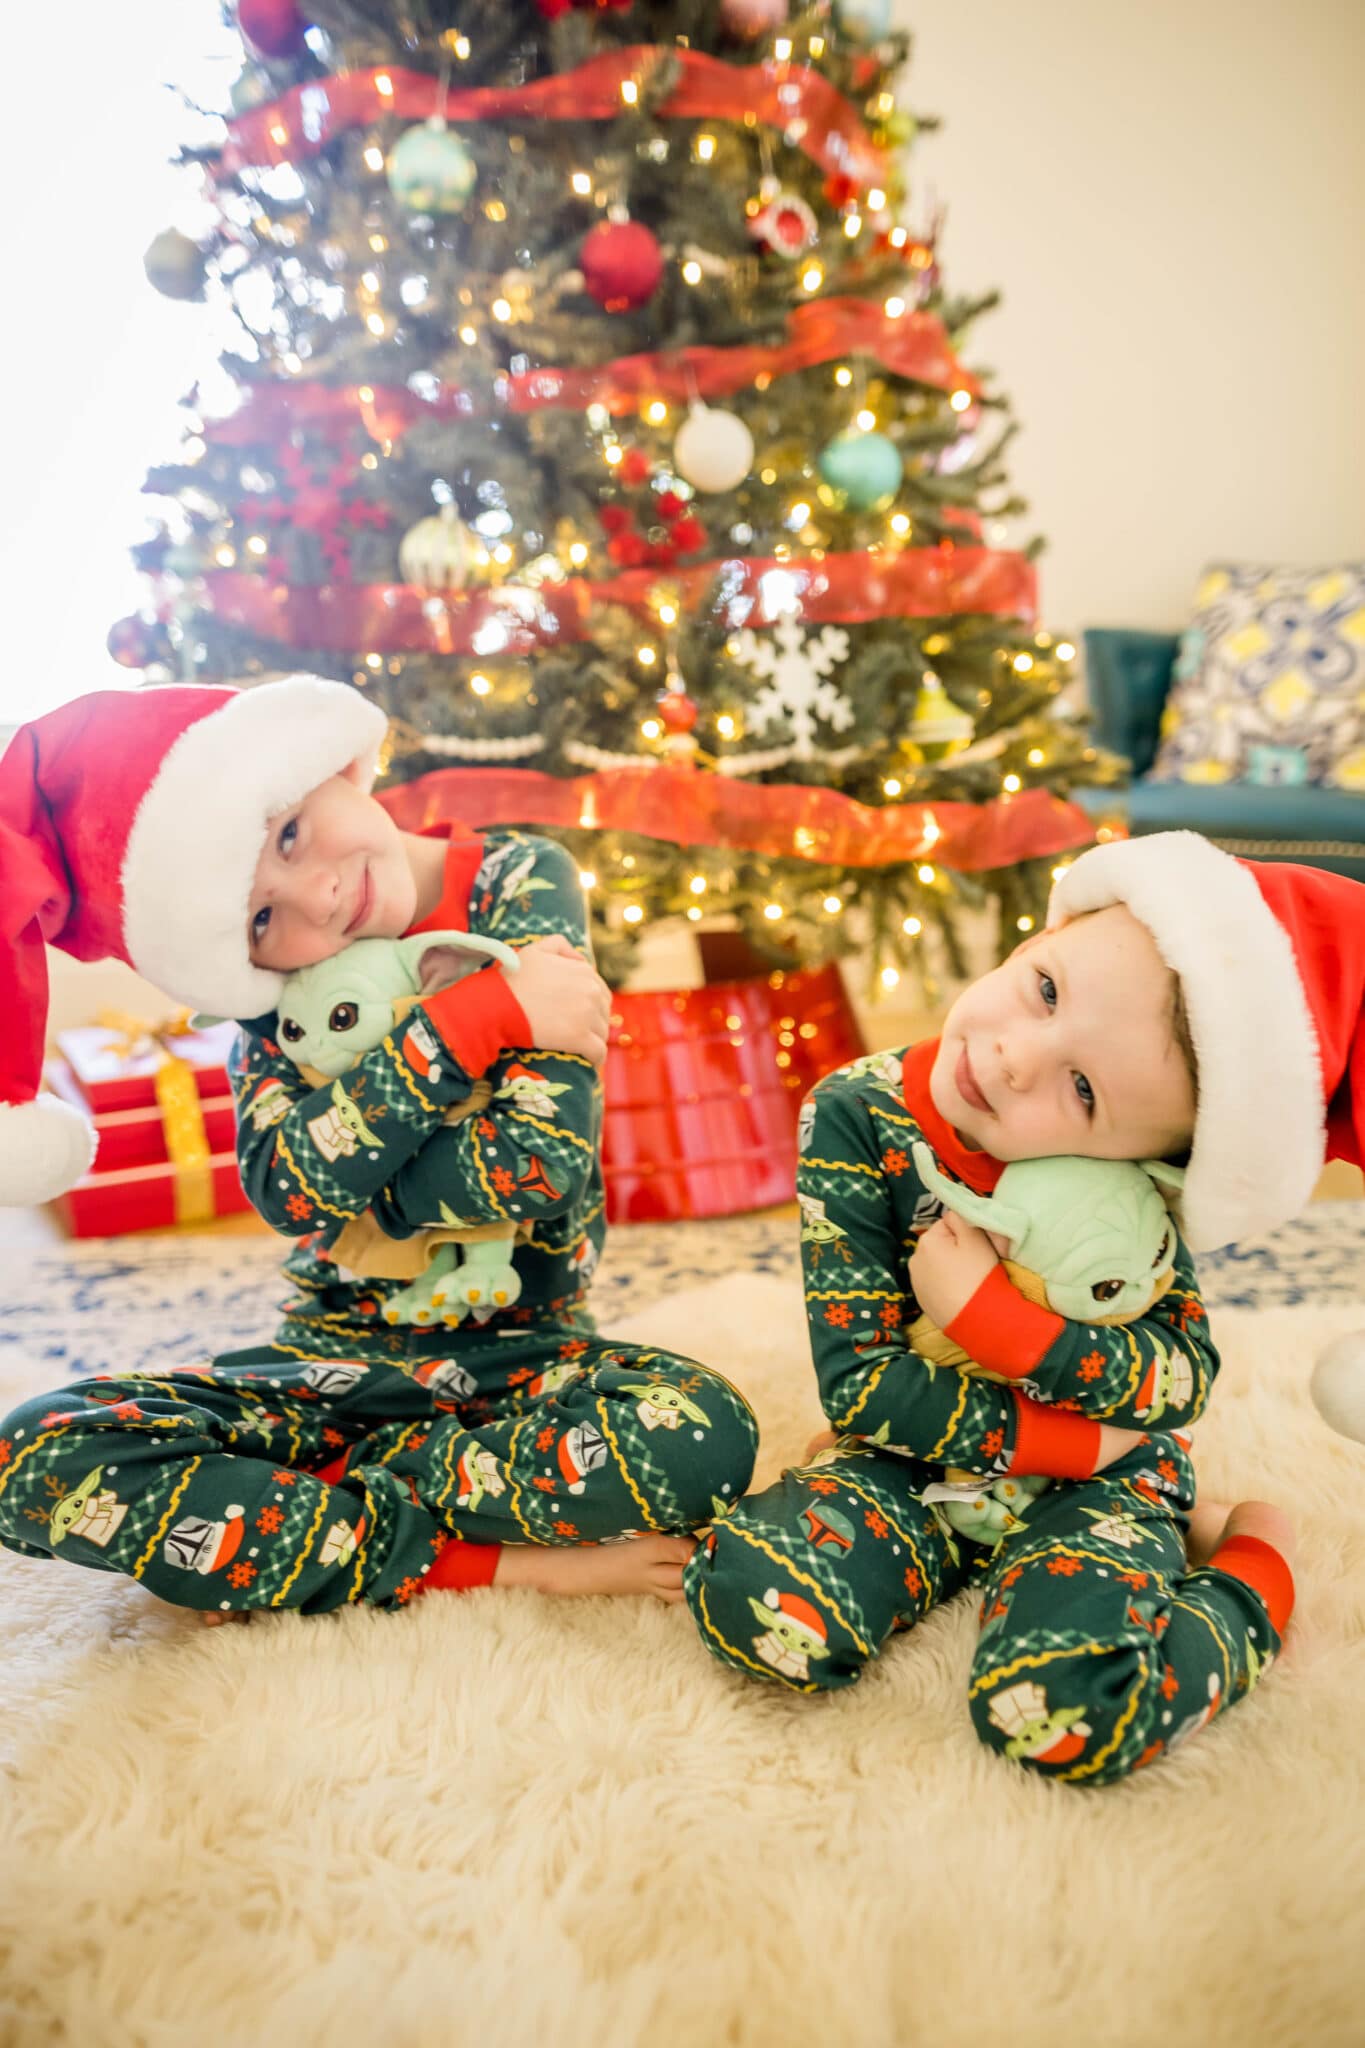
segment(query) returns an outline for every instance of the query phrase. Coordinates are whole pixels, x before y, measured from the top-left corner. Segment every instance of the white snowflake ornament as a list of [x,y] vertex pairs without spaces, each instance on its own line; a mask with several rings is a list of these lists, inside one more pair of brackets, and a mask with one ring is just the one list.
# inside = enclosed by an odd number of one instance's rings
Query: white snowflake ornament
[[822,722],[836,732],[846,732],[854,722],[854,709],[829,676],[849,655],[848,635],[840,628],[828,626],[806,636],[793,616],[784,616],[774,631],[760,636],[747,627],[736,636],[733,659],[765,682],[748,709],[747,724],[758,732],[783,723],[790,731],[794,759],[813,760],[817,722]]

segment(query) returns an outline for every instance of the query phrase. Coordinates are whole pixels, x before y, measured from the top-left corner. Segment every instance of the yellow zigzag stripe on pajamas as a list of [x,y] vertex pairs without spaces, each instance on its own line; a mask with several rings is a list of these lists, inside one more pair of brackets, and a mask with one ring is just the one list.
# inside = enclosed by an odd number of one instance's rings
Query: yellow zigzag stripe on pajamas
[[[1109,1654],[1110,1645],[1084,1644],[1019,1658],[976,1681],[970,1686],[969,1699],[988,1685],[995,1685],[1023,1670],[1042,1668],[1059,1658],[1082,1656],[1102,1657]],[[1051,1772],[1059,1781],[1070,1782],[1095,1774],[1117,1749],[1136,1715],[1143,1687],[1140,1677],[1117,1724],[1111,1741],[1089,1761],[1069,1769]]]
[[[650,1528],[659,1530],[662,1526],[652,1515],[648,1505],[631,1475],[611,1424],[606,1399],[599,1394],[597,1404],[603,1433],[611,1449],[627,1487],[640,1509],[642,1515]],[[643,1370],[643,1358],[641,1364]]]
[[777,1671],[770,1665],[751,1657],[728,1642],[716,1626],[709,1614],[705,1584],[699,1589],[700,1625],[722,1648],[728,1657],[768,1680],[775,1680],[800,1693],[811,1694],[821,1689],[813,1682],[801,1683]]
[[[1156,1582],[1152,1590],[1161,1594],[1166,1591],[1164,1576],[1155,1566],[1118,1566],[1114,1553],[1096,1552],[1066,1537],[1039,1537],[1040,1547],[1017,1554],[1011,1551],[1009,1555],[1009,1568],[1022,1568],[1040,1562],[1051,1553],[1055,1552],[1084,1559],[1103,1567],[1106,1571],[1125,1570],[1142,1571],[1148,1579]],[[1130,1596],[1148,1590],[1127,1586]],[[1057,1574],[1060,1579],[1069,1575]]]
[[726,1516],[717,1526],[760,1552],[814,1594],[846,1631],[864,1656],[872,1656],[872,1646],[863,1639],[826,1589],[810,1574],[760,1536]]
[[554,1139],[563,1139],[590,1157],[595,1154],[596,1147],[591,1141],[567,1125],[558,1125],[527,1111],[510,1109],[505,1112],[504,1120],[508,1124],[527,1124],[534,1130]]
[[530,1423],[537,1418],[533,1415],[528,1415],[515,1423],[508,1438],[506,1455],[503,1461],[509,1484],[508,1511],[523,1531],[529,1543],[540,1542],[521,1508],[521,1498],[523,1489],[515,1476],[515,1457],[519,1437],[525,1433]]
[[197,1455],[187,1465],[172,1494],[161,1521],[153,1533],[144,1551],[133,1566],[132,1575],[135,1579],[140,1579],[157,1545],[164,1535],[178,1506],[194,1475],[205,1460]]
[[327,1214],[345,1220],[361,1212],[357,1210],[341,1209],[326,1201],[307,1179],[292,1154],[282,1133],[277,1140],[277,1154],[293,1176],[299,1187],[318,1208]]
[[[913,1551],[915,1547],[915,1539],[911,1532],[900,1524],[871,1493],[847,1476],[841,1476],[839,1483],[862,1500],[878,1514]],[[832,1477],[838,1468],[838,1460],[834,1467],[818,1467],[822,1473],[828,1473]]]
[[1224,1699],[1230,1694],[1233,1682],[1233,1676],[1226,1644],[1208,1615],[1185,1601],[1173,1598],[1172,1605],[1182,1611],[1193,1615],[1202,1622],[1212,1636],[1217,1647],[1224,1674]]
[[42,1431],[9,1462],[0,1469],[0,1495],[4,1492],[6,1486],[16,1473],[23,1462],[47,1442],[61,1437],[65,1432],[66,1425],[60,1425],[46,1431]]
[[802,1173],[819,1168],[828,1171],[839,1171],[863,1176],[879,1182],[882,1177],[880,1167],[873,1167],[861,1162],[824,1159],[807,1155],[801,1162]]
[[[293,1569],[272,1600],[271,1605],[277,1607],[283,1604],[292,1586],[300,1575],[308,1553],[317,1537],[324,1515],[330,1511],[329,1498],[331,1489],[323,1485],[312,1522],[296,1555]],[[357,1557],[357,1570],[360,1565]]]
[[395,1039],[391,1035],[382,1041],[382,1049],[389,1055],[396,1076],[419,1106],[425,1111],[434,1115],[440,1114],[440,1106],[423,1094],[417,1083],[415,1074],[402,1057]]
[[477,1173],[480,1187],[495,1216],[502,1220],[511,1220],[510,1213],[492,1185],[486,1163],[477,1145],[470,1145],[472,1160]]

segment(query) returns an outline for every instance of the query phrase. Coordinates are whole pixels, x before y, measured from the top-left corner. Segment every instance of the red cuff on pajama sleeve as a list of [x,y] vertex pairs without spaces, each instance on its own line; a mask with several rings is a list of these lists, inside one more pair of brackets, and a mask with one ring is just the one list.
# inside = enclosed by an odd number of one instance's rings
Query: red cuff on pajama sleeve
[[1014,1394],[1017,1412],[1016,1434],[1010,1472],[1062,1479],[1084,1479],[1093,1476],[1101,1445],[1101,1424],[1089,1418],[1032,1401],[1016,1390]]
[[980,1367],[1010,1379],[1026,1376],[1038,1363],[1065,1329],[1064,1319],[1026,1298],[1012,1283],[1003,1265],[998,1263],[944,1332]]
[[423,1588],[428,1591],[434,1588],[462,1591],[490,1585],[493,1580],[502,1546],[452,1540],[446,1541],[423,1579]]
[[1283,1637],[1294,1606],[1295,1590],[1292,1572],[1284,1557],[1267,1542],[1249,1535],[1235,1535],[1220,1545],[1209,1561],[1208,1568],[1238,1579],[1256,1591],[1266,1605],[1271,1623],[1279,1636]]
[[533,1042],[526,1014],[501,969],[492,967],[423,999],[421,1008],[451,1053],[472,1079],[483,1075],[506,1047],[529,1047]]

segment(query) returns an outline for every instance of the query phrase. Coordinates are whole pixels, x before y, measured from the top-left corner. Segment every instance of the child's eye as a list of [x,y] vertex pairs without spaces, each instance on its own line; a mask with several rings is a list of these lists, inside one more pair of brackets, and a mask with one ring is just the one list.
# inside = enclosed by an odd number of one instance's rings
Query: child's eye
[[294,818],[287,821],[281,828],[277,841],[277,849],[282,856],[287,856],[298,838],[298,819]]
[[1039,989],[1042,999],[1047,1007],[1054,1008],[1056,1004],[1057,996],[1056,986],[1049,975],[1040,972],[1037,977]]
[[1094,1113],[1095,1099],[1092,1087],[1084,1075],[1074,1072],[1072,1077],[1078,1097],[1085,1108],[1088,1116]]
[[251,939],[254,944],[260,944],[263,940],[271,919],[271,907],[265,906],[256,913],[251,922]]

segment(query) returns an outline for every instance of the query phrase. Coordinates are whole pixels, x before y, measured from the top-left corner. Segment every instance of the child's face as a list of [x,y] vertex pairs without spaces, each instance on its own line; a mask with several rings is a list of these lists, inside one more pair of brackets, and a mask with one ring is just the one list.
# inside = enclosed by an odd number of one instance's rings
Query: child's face
[[331,956],[359,937],[399,937],[414,919],[417,889],[400,831],[381,805],[357,784],[348,771],[316,786],[297,806],[272,818],[255,873],[248,912],[248,941],[252,960],[261,967],[286,974]]
[[1066,1154],[1133,1160],[1166,1156],[1188,1145],[1195,1119],[1193,1084],[1171,1027],[1171,977],[1144,925],[1118,904],[1029,939],[1005,963],[966,989],[948,1012],[929,1086],[936,1108],[967,1142],[1005,1161]]

